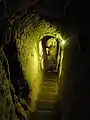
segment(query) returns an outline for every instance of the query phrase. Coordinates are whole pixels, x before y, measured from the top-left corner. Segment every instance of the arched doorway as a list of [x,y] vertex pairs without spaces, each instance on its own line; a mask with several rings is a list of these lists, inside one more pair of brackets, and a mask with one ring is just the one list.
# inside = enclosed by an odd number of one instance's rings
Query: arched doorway
[[61,51],[59,43],[59,40],[52,36],[45,36],[40,40],[39,45],[40,56],[41,68],[42,68],[44,72],[54,72],[58,73],[60,64],[60,55]]

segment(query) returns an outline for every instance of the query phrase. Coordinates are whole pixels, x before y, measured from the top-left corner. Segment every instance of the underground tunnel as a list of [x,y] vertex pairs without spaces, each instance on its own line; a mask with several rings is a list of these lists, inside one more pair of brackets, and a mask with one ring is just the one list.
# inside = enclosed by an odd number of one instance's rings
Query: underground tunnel
[[[3,42],[0,47],[0,105],[0,120],[73,120],[77,120],[81,118],[80,111],[85,112],[85,110],[83,106],[83,102],[80,102],[83,98],[82,92],[83,88],[81,88],[79,79],[82,78],[81,74],[84,73],[82,68],[83,64],[82,60],[83,59],[79,60],[80,52],[80,45],[78,40],[78,36],[76,32],[72,32],[74,31],[66,26],[66,31],[62,31],[60,24],[55,24],[58,22],[52,22],[54,18],[50,19],[45,19],[49,17],[42,16],[41,9],[28,9],[24,8],[18,12],[14,12],[6,16],[1,32],[2,36]],[[51,13],[50,17],[54,17]],[[82,71],[80,72],[81,68]],[[49,13],[44,13],[47,14]]]
[[[60,30],[58,30],[56,26],[52,24],[48,21],[43,20],[45,19],[40,19],[40,16],[34,11],[33,13],[27,12],[22,14],[22,13],[15,14],[15,15],[8,19],[5,30],[5,35],[4,40],[6,44],[5,45],[2,49],[3,59],[5,59],[3,64],[5,68],[5,72],[7,73],[7,79],[9,79],[12,99],[11,98],[11,102],[13,102],[15,106],[16,115],[21,119],[31,119],[26,117],[32,117],[32,119],[39,119],[37,120],[43,119],[43,115],[45,120],[50,120],[54,119],[59,115],[58,111],[60,111],[60,115],[62,111],[57,109],[59,109],[58,105],[60,104],[60,97],[59,99],[61,90],[59,90],[63,87],[60,87],[62,83],[61,78],[62,71],[66,71],[64,70],[68,68],[63,68],[63,63],[64,57],[69,59],[71,53],[70,50],[74,51],[72,48],[73,45],[75,45],[74,40],[71,41],[69,38],[65,39],[61,36]],[[68,56],[66,51],[66,53],[65,53],[67,57],[64,56],[64,52],[65,47],[66,47],[68,51]],[[68,66],[68,62],[66,62],[67,64]],[[21,18],[17,17],[20,16]]]

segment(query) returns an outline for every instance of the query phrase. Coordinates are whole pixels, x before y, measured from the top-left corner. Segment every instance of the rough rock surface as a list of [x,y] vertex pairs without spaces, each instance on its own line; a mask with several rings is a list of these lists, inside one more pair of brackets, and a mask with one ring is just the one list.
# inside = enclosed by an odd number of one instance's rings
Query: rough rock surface
[[[27,119],[27,115],[24,109],[21,104],[22,101],[21,99],[21,102],[20,102],[18,97],[14,94],[14,89],[10,82],[9,77],[8,79],[7,72],[5,71],[6,69],[4,67],[3,61],[5,61],[2,50],[0,48],[0,120],[17,120],[22,119],[20,120],[25,120]],[[28,111],[28,107],[26,104],[27,109]],[[13,97],[12,95],[13,93]]]
[[2,55],[1,50],[0,52],[0,120],[19,120],[16,115],[15,112],[15,108],[13,103],[12,98],[10,91],[10,83],[8,79],[7,78],[7,77],[3,64],[1,60],[3,59],[1,59]]

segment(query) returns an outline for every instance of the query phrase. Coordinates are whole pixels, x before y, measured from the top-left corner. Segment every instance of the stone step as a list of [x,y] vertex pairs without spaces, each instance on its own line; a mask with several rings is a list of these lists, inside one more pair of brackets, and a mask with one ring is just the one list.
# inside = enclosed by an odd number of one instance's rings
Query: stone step
[[48,83],[48,81],[52,82],[56,82],[58,80],[55,78],[44,78],[43,81],[47,81]]
[[44,93],[57,94],[58,90],[58,88],[56,87],[49,86],[51,87],[45,86],[41,86],[41,91],[39,92],[44,94]]
[[55,110],[56,106],[56,102],[44,101],[37,101],[36,104],[36,109],[39,110]]
[[38,95],[38,100],[43,100],[41,101],[48,100],[48,101],[51,100],[56,101],[57,97],[57,94],[50,94],[49,92],[47,93],[43,93],[43,92]]
[[50,98],[57,97],[58,92],[57,94],[57,92],[54,92],[50,91],[52,92],[48,91],[43,91],[39,93],[38,98],[42,97],[40,98],[46,97],[44,98],[49,97]]
[[44,94],[44,92],[51,93],[57,93],[58,91],[58,87],[57,83],[45,82],[44,81],[41,85],[41,91],[39,92],[43,92]]
[[34,113],[33,118],[34,116],[34,120],[56,120],[54,119],[56,115],[56,112],[54,111],[42,110],[36,110]]
[[42,84],[40,85],[46,85],[50,86],[50,85],[54,86],[58,85],[56,81],[54,82],[46,81],[42,81]]
[[56,81],[57,79],[57,77],[49,77],[51,76],[45,78],[42,80],[46,80],[44,79],[48,80],[52,80],[53,82],[53,80]]
[[58,99],[53,99],[55,100],[51,99],[53,100],[43,99],[38,99],[38,101],[46,102],[50,102],[54,103],[58,101]]
[[58,88],[58,84],[56,83],[43,82],[41,85],[41,87],[44,86],[42,87],[54,88]]
[[48,77],[58,77],[58,74],[55,72],[46,72],[48,73],[44,73],[43,76]]

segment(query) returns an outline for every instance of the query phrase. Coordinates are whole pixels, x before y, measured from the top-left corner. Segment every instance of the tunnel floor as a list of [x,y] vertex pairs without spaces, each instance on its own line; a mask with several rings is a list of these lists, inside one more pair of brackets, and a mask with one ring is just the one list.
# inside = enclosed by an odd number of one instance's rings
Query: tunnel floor
[[56,114],[56,107],[57,103],[58,99],[57,101],[58,91],[57,77],[56,73],[47,73],[49,74],[44,74],[42,84],[41,82],[40,91],[38,96],[38,100],[36,102],[36,109],[32,116],[33,116],[32,120],[55,120],[56,116],[55,118]]

